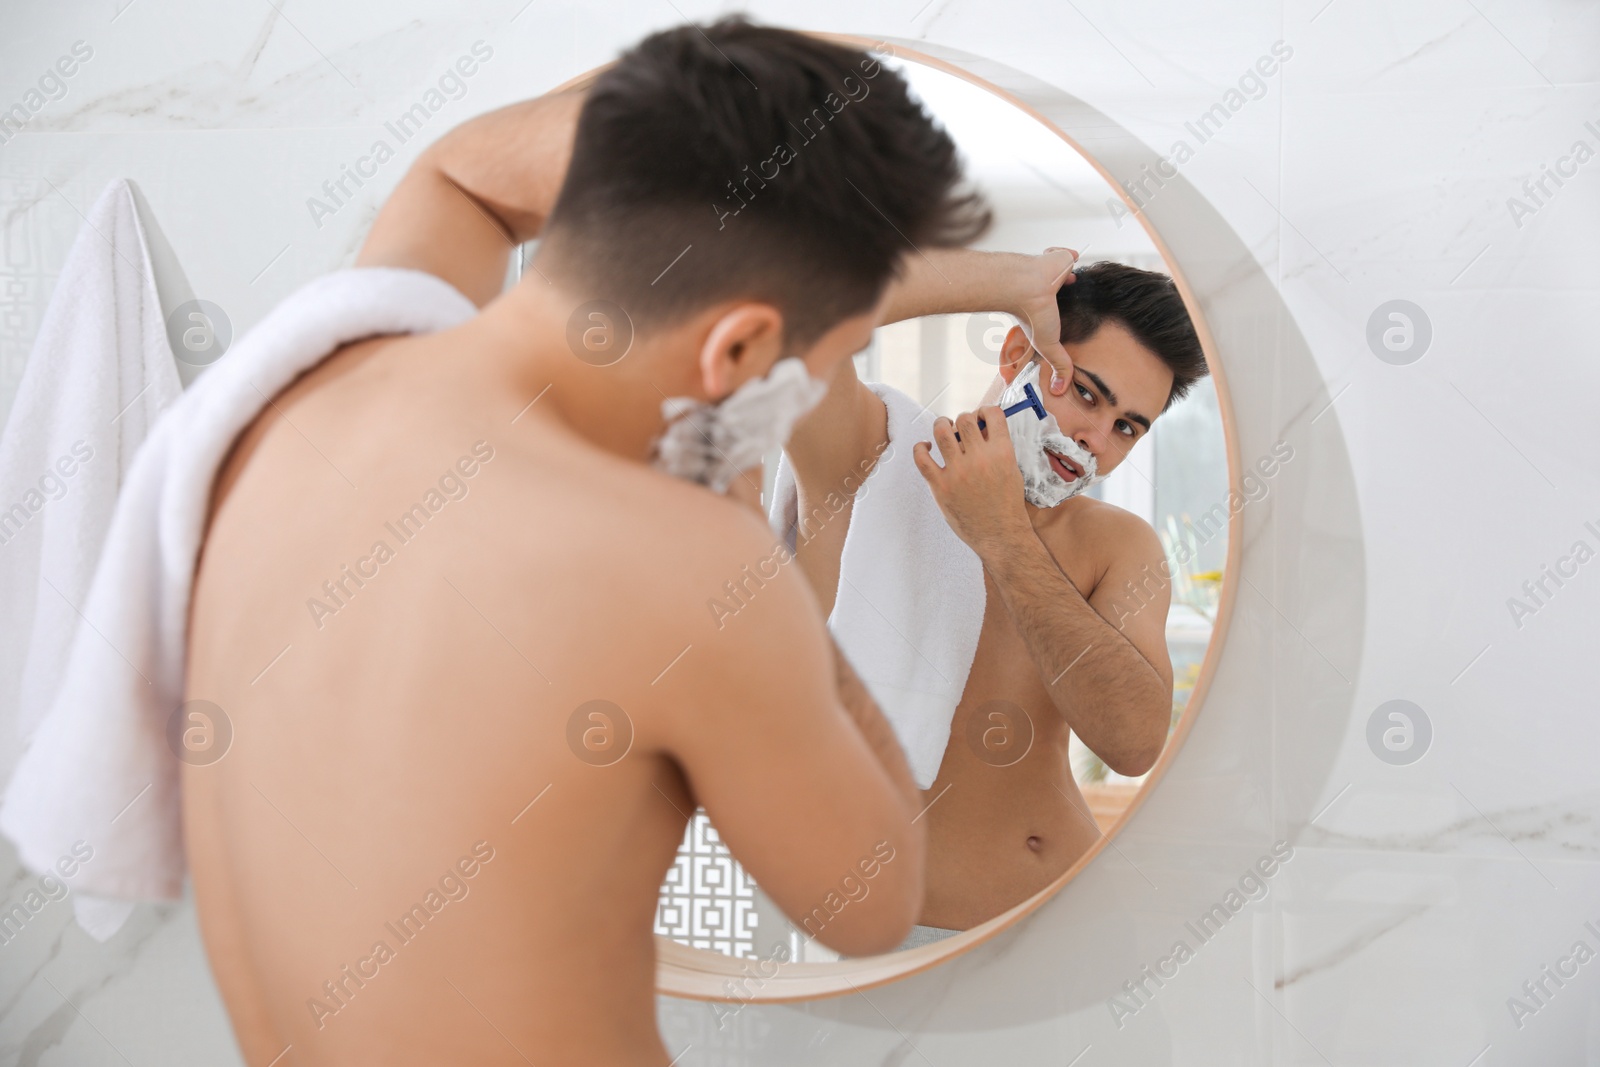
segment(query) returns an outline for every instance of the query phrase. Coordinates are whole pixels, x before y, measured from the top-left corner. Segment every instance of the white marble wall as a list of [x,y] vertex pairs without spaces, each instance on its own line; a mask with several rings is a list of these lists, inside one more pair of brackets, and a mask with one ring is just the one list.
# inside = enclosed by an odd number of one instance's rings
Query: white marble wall
[[[662,999],[659,1017],[679,1063],[1542,1065],[1600,1063],[1600,962],[1587,963],[1536,1012],[1514,1019],[1506,1001],[1600,926],[1600,703],[1592,678],[1600,628],[1600,562],[1584,567],[1519,626],[1506,602],[1600,522],[1600,370],[1591,321],[1600,305],[1600,161],[1587,162],[1529,214],[1506,203],[1581,140],[1600,151],[1600,8],[1564,0],[1104,2],[822,0],[755,4],[764,20],[959,48],[1065,90],[1161,153],[1280,39],[1294,54],[1150,202],[1150,215],[1173,239],[1219,337],[1246,463],[1282,437],[1298,450],[1279,491],[1246,510],[1242,581],[1223,659],[1186,748],[1116,847],[1019,928],[926,975],[858,995],[807,1004],[747,1007],[721,1032],[705,1004]],[[80,39],[94,54],[0,151],[0,399],[8,401],[65,252],[91,199],[115,176],[139,183],[198,296],[221,303],[241,331],[304,278],[345,263],[416,141],[319,228],[305,205],[478,40],[494,55],[433,118],[425,139],[474,112],[541,91],[603,61],[646,30],[718,10],[698,4],[482,3],[211,5],[191,0],[101,0],[73,5],[10,5],[0,18],[0,108],[8,107]],[[63,904],[49,907],[0,952],[0,1062],[49,1065],[237,1062],[188,906],[146,909],[104,947],[80,935]],[[1280,839],[1295,850],[1250,904],[1119,1027],[1107,1003]],[[1420,705],[1434,728],[1427,755],[1406,767],[1382,762],[1366,742],[1368,717],[1393,698]],[[1433,328],[1426,355],[1403,366],[1380,361],[1366,342],[1368,317],[1395,298],[1419,304]],[[26,880],[8,862],[0,899],[20,897]],[[1219,219],[1244,249],[1208,236]]]

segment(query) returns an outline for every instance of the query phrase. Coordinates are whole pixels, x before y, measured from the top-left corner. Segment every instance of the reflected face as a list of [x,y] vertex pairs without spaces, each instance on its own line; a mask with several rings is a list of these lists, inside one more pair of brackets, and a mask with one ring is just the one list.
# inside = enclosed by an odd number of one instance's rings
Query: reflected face
[[[1137,341],[1126,327],[1109,319],[1086,340],[1065,346],[1074,363],[1074,373],[1066,393],[1056,396],[1046,388],[1039,395],[1046,410],[1055,417],[1062,433],[1078,442],[1095,457],[1099,474],[1107,474],[1116,468],[1149,429],[1167,402],[1175,375],[1155,353]],[[1038,359],[1021,327],[1012,327],[1002,346],[1000,375],[1008,384],[1030,359]],[[1069,459],[1050,455],[1057,473],[1070,482],[1082,474]],[[1048,368],[1043,368],[1041,383],[1048,382]]]

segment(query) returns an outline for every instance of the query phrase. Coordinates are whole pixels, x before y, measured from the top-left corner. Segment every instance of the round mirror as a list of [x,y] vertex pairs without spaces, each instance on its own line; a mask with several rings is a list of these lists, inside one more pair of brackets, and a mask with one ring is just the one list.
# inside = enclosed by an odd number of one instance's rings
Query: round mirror
[[[848,559],[837,564],[838,589],[820,591],[836,639],[909,747],[904,719],[896,720],[885,693],[896,690],[914,715],[943,710],[950,724],[918,775],[929,833],[928,889],[923,918],[901,950],[923,949],[916,960],[959,949],[959,936],[1057,888],[1118,825],[1167,759],[1212,643],[1228,556],[1230,479],[1217,385],[1201,376],[1177,399],[1170,387],[1184,376],[1169,339],[1190,325],[1190,314],[1137,211],[1141,194],[1119,191],[1057,131],[979,84],[881,45],[874,53],[903,74],[963,152],[968,174],[995,210],[995,224],[978,248],[1035,255],[1053,245],[1079,250],[1078,279],[1093,281],[1095,314],[1062,339],[1077,368],[1066,395],[1043,397],[1064,432],[1094,453],[1102,479],[1055,509],[1073,516],[1075,535],[1039,535],[1077,599],[1104,620],[1099,653],[1091,643],[1051,681],[993,576],[971,559],[963,565],[981,577],[983,593],[964,604],[976,650],[893,646],[848,623],[851,612],[878,615],[890,631],[895,610],[916,612],[936,583],[961,581],[960,575],[920,572],[901,589],[879,582],[862,595]],[[840,958],[812,936],[829,915],[786,916],[739,865],[702,811],[695,814],[660,892],[655,925],[663,960],[725,977],[792,964],[805,973]],[[898,424],[909,430],[995,401],[1010,379],[1000,373],[1017,320],[997,311],[910,319],[883,326],[854,361],[855,376],[893,412],[916,411]],[[890,504],[872,505],[869,477],[847,522],[872,524],[877,545],[855,553],[855,567],[871,566],[873,553],[926,554],[908,517],[904,550],[895,545]],[[1163,683],[1140,677],[1138,705],[1092,657],[1113,655],[1136,674],[1141,663]],[[794,479],[769,460],[764,493],[778,531]],[[723,996],[756,1000],[746,981]],[[926,690],[904,701],[908,674]],[[672,992],[716,996],[710,985]]]

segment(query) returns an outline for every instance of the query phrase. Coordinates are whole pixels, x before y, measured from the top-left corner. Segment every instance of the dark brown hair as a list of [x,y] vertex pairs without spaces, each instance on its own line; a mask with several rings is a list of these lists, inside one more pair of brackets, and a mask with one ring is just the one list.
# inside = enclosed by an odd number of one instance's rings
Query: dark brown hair
[[1108,261],[1080,267],[1074,271],[1076,281],[1057,290],[1057,305],[1062,327],[1060,341],[1065,344],[1087,341],[1107,319],[1119,323],[1172,370],[1174,378],[1163,412],[1187,393],[1192,384],[1209,374],[1198,334],[1173,280],[1168,275]]
[[961,191],[961,162],[949,135],[928,116],[899,75],[863,52],[733,16],[705,26],[689,25],[653,34],[628,51],[592,85],[580,114],[570,168],[546,226],[545,242],[562,273],[592,298],[614,299],[640,328],[671,323],[721,300],[749,298],[773,303],[784,316],[787,348],[807,346],[839,321],[873,307],[906,252],[968,244],[988,229],[991,213],[976,192]]

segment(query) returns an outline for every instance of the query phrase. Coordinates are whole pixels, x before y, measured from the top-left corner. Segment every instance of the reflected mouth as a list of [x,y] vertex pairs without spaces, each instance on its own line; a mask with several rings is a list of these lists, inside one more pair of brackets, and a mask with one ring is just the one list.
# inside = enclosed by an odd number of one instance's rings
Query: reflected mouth
[[1073,462],[1053,452],[1046,451],[1052,469],[1067,482],[1074,482],[1083,476],[1081,469]]

